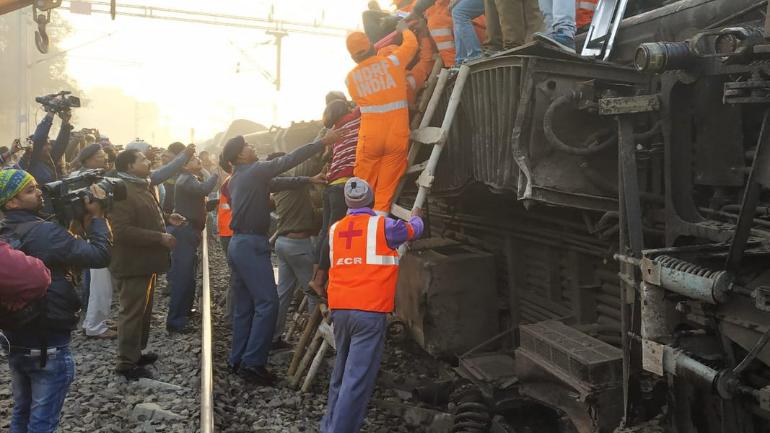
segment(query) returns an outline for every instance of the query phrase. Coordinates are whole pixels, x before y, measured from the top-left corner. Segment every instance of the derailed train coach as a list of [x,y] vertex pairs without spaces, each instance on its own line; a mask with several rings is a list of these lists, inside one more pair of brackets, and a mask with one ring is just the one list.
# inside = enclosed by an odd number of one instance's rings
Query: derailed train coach
[[[450,360],[475,389],[456,400],[454,432],[587,432],[770,433],[770,156],[770,48],[766,1],[745,0],[630,1],[608,61],[593,60],[532,44],[472,64],[426,206],[429,238],[414,243],[402,259],[395,312],[413,340],[433,356]],[[269,151],[289,151],[313,137],[321,125],[303,123],[250,135],[249,141]],[[430,126],[440,126],[452,89],[451,78]],[[408,208],[417,189],[406,187],[398,204]]]
[[[684,0],[656,5],[622,20],[609,61],[590,60],[533,44],[473,64],[437,171],[426,211],[431,238],[415,244],[402,260],[396,308],[412,337],[431,354],[459,360],[458,370],[479,387],[490,410],[501,415],[551,410],[559,421],[541,431],[557,432],[668,431],[680,433],[770,433],[770,194],[770,42],[765,20],[767,2],[740,0]],[[459,431],[483,431],[470,415]],[[411,203],[408,189],[400,200],[405,208]],[[452,84],[440,104],[446,108]],[[441,107],[432,124],[441,125]]]

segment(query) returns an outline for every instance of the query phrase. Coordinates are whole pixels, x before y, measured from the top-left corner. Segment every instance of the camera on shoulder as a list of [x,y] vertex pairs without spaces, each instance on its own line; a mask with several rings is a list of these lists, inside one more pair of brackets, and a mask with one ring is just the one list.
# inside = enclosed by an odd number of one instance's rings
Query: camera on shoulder
[[61,180],[45,184],[42,189],[46,199],[51,201],[57,219],[65,228],[71,221],[80,221],[87,214],[83,200],[86,196],[91,202],[99,202],[103,209],[108,212],[112,209],[114,202],[125,200],[127,195],[126,186],[123,180],[117,178],[104,176],[104,170],[98,169],[93,169],[81,171]]

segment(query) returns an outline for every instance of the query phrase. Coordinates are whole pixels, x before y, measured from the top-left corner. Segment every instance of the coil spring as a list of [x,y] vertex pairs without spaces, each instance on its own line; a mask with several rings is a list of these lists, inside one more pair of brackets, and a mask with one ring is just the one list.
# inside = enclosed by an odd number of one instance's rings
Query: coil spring
[[457,404],[454,423],[451,433],[483,433],[488,431],[488,427],[491,417],[489,410],[486,404],[474,401]]
[[679,259],[664,255],[662,255],[655,258],[655,262],[664,267],[674,270],[706,278],[713,279],[720,275],[725,271],[716,271]]

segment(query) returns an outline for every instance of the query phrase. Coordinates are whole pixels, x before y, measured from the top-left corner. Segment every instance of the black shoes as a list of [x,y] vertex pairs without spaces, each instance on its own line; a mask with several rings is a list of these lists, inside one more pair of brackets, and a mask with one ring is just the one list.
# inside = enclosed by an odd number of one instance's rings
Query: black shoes
[[120,369],[116,370],[117,373],[123,376],[130,381],[135,381],[141,378],[153,379],[152,373],[145,368],[141,366],[137,366],[129,369]]
[[159,358],[157,354],[151,352],[147,352],[149,353],[142,354],[137,362],[137,366],[141,367],[149,365],[154,364],[158,359]]
[[289,350],[293,348],[291,344],[282,339],[280,339],[273,342],[271,347],[271,351],[280,351]]
[[238,375],[247,382],[262,386],[266,386],[271,387],[275,385],[277,378],[263,366],[255,367],[246,367],[240,366],[237,371]]
[[169,334],[178,334],[182,335],[191,334],[196,332],[196,329],[190,327],[186,327],[181,329],[177,329],[173,328],[167,326],[166,329]]

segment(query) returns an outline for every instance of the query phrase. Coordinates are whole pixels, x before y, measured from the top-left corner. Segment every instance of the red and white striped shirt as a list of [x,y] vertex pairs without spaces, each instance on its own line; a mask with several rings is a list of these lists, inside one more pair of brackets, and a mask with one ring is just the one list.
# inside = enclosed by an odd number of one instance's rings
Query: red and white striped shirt
[[356,108],[350,113],[339,119],[334,126],[336,130],[340,133],[340,138],[332,146],[332,157],[327,175],[327,181],[330,184],[337,180],[353,176],[353,172],[360,125],[360,109]]

